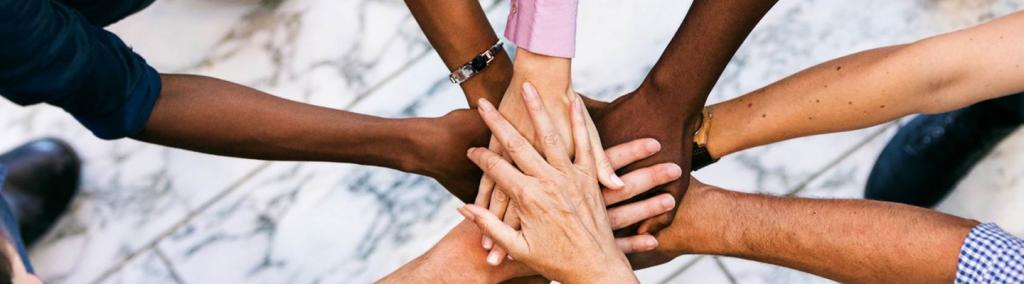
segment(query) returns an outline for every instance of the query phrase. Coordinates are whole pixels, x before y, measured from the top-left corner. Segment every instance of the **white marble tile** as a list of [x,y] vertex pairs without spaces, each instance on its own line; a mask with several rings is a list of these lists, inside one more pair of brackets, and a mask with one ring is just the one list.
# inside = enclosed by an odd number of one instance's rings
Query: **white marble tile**
[[[21,108],[0,100],[0,148],[10,148],[30,138],[53,134],[71,141],[87,160],[83,193],[57,230],[31,252],[37,268],[49,283],[87,283],[109,271],[104,283],[254,283],[367,282],[378,278],[426,250],[461,218],[452,210],[458,203],[430,179],[374,168],[318,163],[273,163],[216,157],[127,141],[107,142],[96,139],[61,110],[43,106]],[[446,70],[422,36],[401,0],[295,0],[291,1],[163,0],[112,28],[161,71],[206,74],[249,85],[282,97],[335,108],[395,117],[439,115],[466,104],[460,91],[445,82]],[[1020,8],[1022,1],[978,0],[952,1],[807,1],[781,1],[756,30],[730,63],[709,101],[718,102],[750,91],[813,64],[862,49],[903,42],[973,24]],[[862,190],[867,170],[891,131],[868,141],[879,128],[801,139],[754,149],[730,157],[697,174],[706,182],[743,191],[782,193],[804,186],[801,196],[854,197]],[[690,1],[651,1],[638,3],[608,0],[588,0],[581,8],[578,56],[574,61],[574,84],[581,93],[609,100],[636,87],[656,60],[688,8]],[[1021,196],[1016,180],[1022,134],[1018,133],[982,163],[941,208],[951,212],[999,222],[1020,235],[1024,227],[1012,212],[1020,212]],[[819,282],[809,275],[751,262],[722,258],[727,275],[712,258],[704,257],[669,281],[706,283]],[[659,283],[697,256],[690,256],[638,273],[645,283]],[[503,29],[507,1],[482,1],[494,28]]]
[[938,210],[963,217],[970,218],[983,222],[993,222],[999,225],[1005,230],[1018,236],[1024,236],[1024,219],[1021,214],[1024,210],[1024,183],[1020,182],[1024,174],[1024,160],[1020,159],[1020,154],[1024,149],[1024,130],[1018,130],[1000,144],[965,177],[951,194],[937,206]]

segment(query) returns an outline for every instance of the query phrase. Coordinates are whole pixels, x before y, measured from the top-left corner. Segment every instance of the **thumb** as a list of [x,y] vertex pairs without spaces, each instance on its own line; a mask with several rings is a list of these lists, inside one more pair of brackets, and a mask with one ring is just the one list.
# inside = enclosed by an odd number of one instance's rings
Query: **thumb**
[[527,246],[525,240],[521,234],[498,218],[490,211],[481,207],[473,205],[467,205],[459,209],[459,212],[468,219],[476,223],[479,228],[487,235],[491,236],[498,245],[507,249],[510,254],[516,258],[522,258],[522,253],[527,251]]

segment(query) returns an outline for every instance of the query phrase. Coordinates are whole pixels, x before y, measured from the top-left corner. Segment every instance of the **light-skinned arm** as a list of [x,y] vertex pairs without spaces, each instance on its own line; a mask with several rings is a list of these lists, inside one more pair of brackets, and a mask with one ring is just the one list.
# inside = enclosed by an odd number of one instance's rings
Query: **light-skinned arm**
[[713,157],[719,157],[757,146],[803,136],[858,129],[883,123],[913,113],[939,113],[958,109],[981,101],[1024,91],[1024,53],[1019,52],[1024,43],[1024,34],[1019,30],[1024,24],[1024,12],[1019,12],[978,26],[932,37],[911,43],[863,51],[814,66],[751,93],[710,107],[712,118],[707,147]]
[[706,254],[738,257],[792,268],[845,283],[951,283],[955,277],[960,248],[969,232],[978,222],[949,215],[926,209],[894,203],[864,200],[836,200],[777,197],[728,191],[703,184],[691,178],[691,186],[671,226],[658,233],[659,251],[672,257],[688,254]]

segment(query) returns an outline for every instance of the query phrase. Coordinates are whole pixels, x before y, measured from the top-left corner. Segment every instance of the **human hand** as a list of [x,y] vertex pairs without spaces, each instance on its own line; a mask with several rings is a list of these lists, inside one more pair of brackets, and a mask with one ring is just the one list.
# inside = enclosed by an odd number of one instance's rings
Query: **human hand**
[[[474,148],[469,151],[469,157],[519,205],[522,230],[518,231],[505,224],[492,213],[481,207],[470,205],[460,208],[460,213],[476,223],[500,245],[508,248],[513,258],[526,264],[548,278],[564,282],[636,282],[625,256],[615,243],[605,205],[595,175],[597,165],[591,147],[582,103],[577,99],[572,110],[572,132],[577,155],[574,162],[570,160],[568,151],[558,138],[544,139],[540,146],[544,157],[531,147],[525,138],[486,101],[480,101],[480,112],[485,121],[519,168],[513,165],[494,152],[486,149]],[[527,93],[525,98],[538,137],[558,137],[543,106],[537,97]],[[648,236],[636,236],[646,242],[654,241]]]
[[[675,163],[686,173],[690,173],[693,129],[692,121],[695,115],[699,115],[699,106],[693,111],[688,110],[682,111],[683,115],[669,115],[652,110],[663,109],[642,90],[638,90],[617,99],[609,105],[604,107],[600,114],[595,115],[595,122],[605,144],[613,145],[643,137],[650,137],[658,140],[663,146],[663,150],[651,157],[626,166],[622,171],[629,171],[659,163]],[[675,210],[642,222],[637,229],[636,233],[654,233],[668,225],[672,222]],[[679,179],[660,190],[653,191],[635,198],[640,199],[662,192],[669,192],[679,201],[683,200],[688,184],[688,179]],[[634,234],[633,230],[628,230],[625,234]]]
[[[569,75],[568,59],[551,57],[531,53],[521,49],[516,59],[516,72],[513,76],[512,83],[504,96],[498,110],[536,148],[545,139],[553,139],[557,137],[539,137],[535,135],[534,128],[525,110],[526,106],[522,96],[523,92],[532,92],[537,95],[549,114],[559,139],[569,151],[570,156],[574,155],[569,123],[569,102],[579,97],[571,87]],[[480,183],[476,205],[489,208],[495,215],[514,227],[519,226],[515,204],[510,204],[508,197],[499,190],[494,189],[495,183],[484,175]],[[596,128],[589,115],[585,115],[590,136],[589,142],[596,158],[598,169],[597,175],[602,184],[611,189],[621,189],[625,184],[615,172],[604,151]],[[492,251],[493,257],[500,261],[507,255],[502,247],[493,247],[493,241],[486,236],[483,240],[483,247]],[[508,159],[501,144],[492,136],[489,149]],[[527,78],[538,78],[536,79],[526,83]]]

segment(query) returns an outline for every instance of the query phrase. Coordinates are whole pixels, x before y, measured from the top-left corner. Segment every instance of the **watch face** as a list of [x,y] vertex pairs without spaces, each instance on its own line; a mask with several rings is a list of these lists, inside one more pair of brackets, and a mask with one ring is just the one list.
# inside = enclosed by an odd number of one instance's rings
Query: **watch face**
[[470,63],[473,69],[478,71],[484,69],[487,65],[486,59],[482,56],[477,56],[479,57],[474,58],[471,63]]

